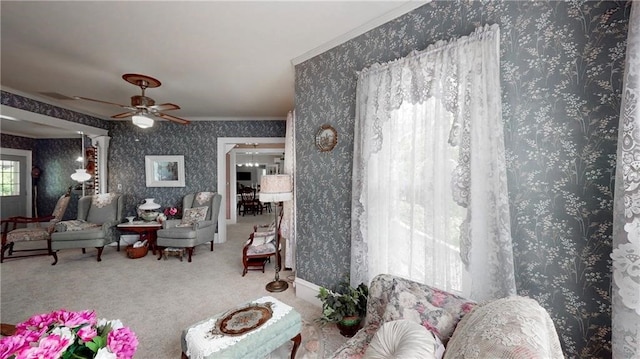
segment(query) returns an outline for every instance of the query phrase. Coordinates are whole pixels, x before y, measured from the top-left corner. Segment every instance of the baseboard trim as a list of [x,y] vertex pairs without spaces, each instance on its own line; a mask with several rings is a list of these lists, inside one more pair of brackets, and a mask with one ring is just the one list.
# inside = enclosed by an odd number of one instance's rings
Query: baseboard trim
[[321,301],[316,297],[319,292],[319,286],[315,284],[299,278],[295,278],[294,284],[296,297],[300,298],[306,301],[319,307],[323,306],[322,305]]

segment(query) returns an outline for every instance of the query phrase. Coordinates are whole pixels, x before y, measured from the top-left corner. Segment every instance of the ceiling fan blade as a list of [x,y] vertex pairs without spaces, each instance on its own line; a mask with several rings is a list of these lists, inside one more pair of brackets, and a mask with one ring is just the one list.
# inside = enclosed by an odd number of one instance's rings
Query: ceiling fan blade
[[188,120],[173,116],[162,113],[155,113],[155,115],[159,117],[176,123],[183,124],[185,125],[190,123],[190,121]]
[[111,116],[111,118],[121,119],[133,116],[134,115],[138,113],[136,112],[125,112],[127,113],[122,113]]
[[176,110],[181,108],[178,105],[170,103],[166,103],[164,104],[149,106],[148,109],[152,111],[163,111]]
[[77,96],[73,96],[74,99],[77,99],[91,101],[106,104],[112,105],[124,108],[130,109],[130,106],[127,106],[115,103],[105,101],[94,99],[83,97]]

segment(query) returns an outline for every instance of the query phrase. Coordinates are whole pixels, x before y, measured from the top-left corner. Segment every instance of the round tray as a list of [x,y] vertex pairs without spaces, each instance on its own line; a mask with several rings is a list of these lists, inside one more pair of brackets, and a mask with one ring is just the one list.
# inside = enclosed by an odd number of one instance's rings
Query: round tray
[[254,304],[250,306],[235,310],[227,314],[218,320],[217,325],[220,332],[231,336],[244,334],[259,327],[269,320],[272,316],[272,311],[269,305]]

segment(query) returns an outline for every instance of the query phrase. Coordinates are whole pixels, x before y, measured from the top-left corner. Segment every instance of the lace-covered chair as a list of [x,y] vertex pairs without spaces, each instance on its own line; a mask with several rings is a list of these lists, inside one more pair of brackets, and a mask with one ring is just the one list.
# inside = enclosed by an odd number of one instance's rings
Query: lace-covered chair
[[101,255],[105,246],[113,242],[117,242],[117,250],[120,250],[119,242],[116,230],[116,225],[122,221],[123,205],[123,195],[116,193],[108,193],[81,197],[78,203],[78,215],[77,220],[59,222],[56,226],[56,230],[51,235],[51,245],[53,252],[54,262],[51,264],[54,265],[58,262],[57,251],[64,249],[81,248],[84,254],[87,247],[94,247],[98,250],[97,257],[97,261],[101,262]]
[[[0,256],[0,263],[7,259],[46,255],[52,255],[51,242],[51,234],[54,230],[57,223],[61,221],[68,206],[70,199],[70,190],[59,198],[53,212],[50,216],[33,218],[20,216],[12,217],[2,221],[2,244]],[[15,243],[22,242],[34,242],[37,241],[42,241],[46,242],[46,248],[29,246],[31,248],[19,249],[14,248]],[[16,228],[20,224],[26,224],[27,228]],[[16,252],[25,252],[29,254],[13,255]]]
[[198,245],[210,242],[211,251],[213,251],[215,231],[216,231],[222,196],[214,192],[198,192],[198,193],[186,195],[183,199],[183,216],[182,220],[167,220],[163,222],[163,229],[157,231],[157,247],[161,249],[158,255],[158,261],[162,258],[164,248],[170,247],[175,248],[186,248],[188,255],[188,262],[191,262],[194,248]]
[[[250,235],[243,249],[242,255],[243,269],[242,276],[245,276],[248,270],[260,270],[264,273],[265,266],[272,256],[277,256],[276,260],[280,266],[281,262],[280,249],[276,252],[276,227],[275,222],[273,222],[266,226],[260,226],[254,225],[254,231]],[[278,221],[281,223],[284,214],[281,211]]]

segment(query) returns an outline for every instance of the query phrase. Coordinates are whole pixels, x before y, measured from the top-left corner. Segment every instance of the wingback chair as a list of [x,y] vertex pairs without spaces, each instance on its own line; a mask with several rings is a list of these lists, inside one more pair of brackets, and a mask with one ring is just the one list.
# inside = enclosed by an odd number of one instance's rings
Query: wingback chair
[[62,249],[79,248],[85,253],[85,248],[90,247],[94,247],[98,250],[97,257],[97,261],[101,262],[101,255],[105,246],[115,241],[118,243],[117,250],[120,250],[119,242],[116,231],[116,225],[122,221],[123,205],[123,195],[116,193],[108,193],[81,197],[78,203],[78,215],[77,220],[71,221],[62,221],[56,225],[56,231],[52,233],[51,240],[52,254],[54,258],[53,266],[58,262],[57,251]]
[[[68,206],[70,199],[70,190],[69,190],[59,198],[53,212],[50,216],[33,218],[20,216],[12,217],[2,221],[2,245],[0,255],[0,263],[7,259],[44,255],[52,255],[51,242],[51,234],[54,230],[57,223],[62,220]],[[21,249],[15,249],[14,244],[18,242],[31,242],[33,241],[46,241],[46,248],[29,246],[29,248]],[[16,228],[18,224],[27,224],[27,228]],[[17,255],[13,255],[14,252],[27,252],[27,254]],[[9,255],[4,255],[7,250]]]
[[222,196],[214,192],[198,192],[198,193],[186,195],[183,199],[183,216],[182,220],[167,220],[163,222],[163,229],[157,231],[157,245],[161,250],[159,251],[158,260],[162,259],[163,248],[170,247],[186,248],[188,255],[188,262],[192,262],[192,257],[195,246],[205,243],[210,242],[211,251],[213,251],[215,231],[216,231]]

